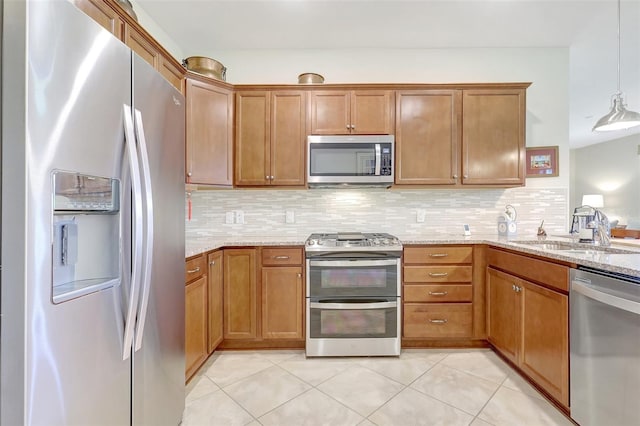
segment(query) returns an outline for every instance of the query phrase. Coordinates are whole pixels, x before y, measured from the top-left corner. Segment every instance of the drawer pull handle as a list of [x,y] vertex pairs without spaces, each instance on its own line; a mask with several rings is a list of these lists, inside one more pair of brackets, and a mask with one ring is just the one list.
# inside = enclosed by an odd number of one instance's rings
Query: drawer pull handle
[[277,255],[279,256],[275,256],[272,258],[279,260],[286,260],[290,259],[290,256],[282,255]]
[[187,270],[187,273],[190,274],[195,273],[200,271],[200,267],[199,266],[194,269],[192,270]]
[[436,258],[440,258],[447,257],[448,255],[448,253],[432,253],[434,254],[429,254],[430,257]]
[[208,264],[211,266],[215,265],[215,261],[212,261]]
[[437,292],[429,291],[428,294],[432,296],[444,296],[448,294],[448,292],[447,291]]
[[429,319],[430,324],[431,323],[438,324],[446,324],[448,322],[447,319]]
[[431,277],[445,277],[449,274],[445,272],[441,273],[434,273],[432,272],[428,274]]

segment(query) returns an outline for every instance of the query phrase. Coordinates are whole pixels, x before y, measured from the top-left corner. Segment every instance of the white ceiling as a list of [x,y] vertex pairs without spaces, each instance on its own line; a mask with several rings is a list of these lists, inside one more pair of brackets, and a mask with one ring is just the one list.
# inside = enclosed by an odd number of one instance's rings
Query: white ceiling
[[[423,0],[405,1],[361,0],[253,0],[136,0],[138,4],[186,53],[228,49],[390,48],[520,47],[570,47],[569,95],[570,99],[570,147],[578,147],[639,133],[640,129],[595,134],[590,129],[598,118],[608,112],[610,97],[616,91],[617,53],[617,0],[536,1],[532,0]],[[640,0],[623,0],[621,7],[622,22],[621,87],[630,110],[640,111]]]

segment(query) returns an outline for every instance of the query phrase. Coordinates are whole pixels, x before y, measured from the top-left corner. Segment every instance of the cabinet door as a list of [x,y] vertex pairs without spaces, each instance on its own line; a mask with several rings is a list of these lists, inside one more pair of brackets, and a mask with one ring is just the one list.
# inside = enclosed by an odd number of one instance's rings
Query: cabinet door
[[205,275],[187,285],[185,289],[185,355],[186,377],[188,379],[195,373],[208,356],[207,343],[207,278]]
[[316,134],[320,135],[325,134],[333,135],[342,134],[348,134],[351,132],[350,97],[350,91],[312,91],[311,96],[311,134]]
[[481,184],[524,185],[525,135],[525,89],[499,89],[463,90],[463,157],[463,184]]
[[271,111],[270,160],[270,184],[275,185],[305,185],[306,108],[306,93],[302,91],[283,91],[281,92],[273,92],[271,96]]
[[256,263],[256,249],[225,249],[223,264],[224,269],[223,278],[224,286],[223,295],[224,305],[223,309],[224,315],[224,339],[255,339],[257,335],[257,286]]
[[394,91],[369,90],[358,90],[351,93],[351,134],[394,134]]
[[568,297],[564,295],[525,281],[523,281],[521,294],[522,344],[519,363],[522,370],[537,382],[555,398],[568,407],[569,378],[568,371],[569,356],[568,339]]
[[267,339],[300,339],[304,338],[303,329],[303,310],[304,296],[303,291],[302,268],[298,266],[294,267],[262,267],[262,338]]
[[509,275],[488,267],[486,279],[487,303],[488,314],[487,321],[488,339],[503,355],[516,364],[518,359],[519,337],[520,335],[518,309],[518,294],[514,289],[514,285],[518,284],[518,279]]
[[242,186],[268,185],[270,181],[270,155],[269,148],[270,126],[270,111],[269,92],[237,92],[236,97],[236,132],[235,185]]
[[114,35],[121,40],[123,39],[123,31],[124,23],[115,11],[103,0],[73,0],[73,4]]
[[396,184],[454,184],[458,182],[459,174],[460,138],[459,123],[461,100],[460,90],[426,90],[424,91],[401,91],[397,93],[396,112]]
[[184,80],[185,69],[173,60],[168,58],[161,54],[159,58],[158,70],[162,76],[174,86],[179,91],[184,94]]
[[159,66],[160,54],[159,50],[154,45],[151,41],[135,28],[125,23],[124,34],[124,42],[129,47],[157,70]]
[[217,251],[208,255],[208,353],[212,353],[223,339],[223,251]]
[[192,79],[187,79],[186,96],[186,159],[187,183],[222,185],[232,185],[232,145],[233,123],[233,94],[231,90],[214,84]]

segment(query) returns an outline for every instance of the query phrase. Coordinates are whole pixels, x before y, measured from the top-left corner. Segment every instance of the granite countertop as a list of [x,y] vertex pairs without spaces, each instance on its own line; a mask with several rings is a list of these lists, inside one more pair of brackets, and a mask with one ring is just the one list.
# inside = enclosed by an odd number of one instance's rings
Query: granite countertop
[[[427,244],[487,244],[557,260],[594,268],[633,276],[640,277],[640,240],[612,239],[611,248],[628,251],[630,253],[614,253],[594,250],[594,246],[581,244],[579,248],[587,248],[586,252],[572,252],[549,250],[539,245],[530,243],[537,241],[537,237],[519,237],[508,239],[494,234],[465,236],[460,235],[418,236],[414,235],[408,236],[397,235],[404,245]],[[211,250],[223,247],[296,245],[303,246],[308,235],[286,236],[268,235],[270,236],[219,236],[191,238],[186,240],[186,258]],[[567,243],[573,241],[568,236],[550,236],[546,237],[545,243],[558,241]]]

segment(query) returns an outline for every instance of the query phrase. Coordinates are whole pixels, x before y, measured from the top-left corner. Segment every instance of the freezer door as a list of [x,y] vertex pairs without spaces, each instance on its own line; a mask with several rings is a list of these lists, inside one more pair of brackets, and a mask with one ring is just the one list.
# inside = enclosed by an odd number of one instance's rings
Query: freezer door
[[[26,123],[22,132],[14,131],[15,139],[3,141],[3,162],[24,165],[24,173],[12,176],[11,184],[22,189],[23,203],[16,199],[9,210],[3,199],[3,269],[3,300],[16,306],[3,314],[3,327],[21,327],[15,334],[24,340],[3,341],[3,388],[14,392],[3,392],[2,424],[124,425],[130,422],[130,360],[123,360],[123,323],[121,290],[127,286],[124,276],[100,290],[54,302],[52,279],[54,222],[54,170],[77,172],[83,175],[121,180],[123,149],[123,104],[131,103],[130,50],[67,1],[35,1],[25,3],[27,22],[26,36],[27,64],[13,63],[24,68],[27,92]],[[118,232],[100,243],[90,235],[92,227],[79,224],[77,228],[78,247],[93,240],[94,248],[88,252],[80,250],[72,254],[80,266],[88,256],[101,256],[101,248],[113,255],[113,247],[106,244],[120,244]],[[7,234],[25,244],[24,251],[12,249]],[[68,217],[69,221],[79,223],[88,217],[79,212]],[[7,367],[16,379],[14,385],[4,382]],[[15,228],[5,234],[7,227]]]
[[185,371],[184,348],[185,339],[184,240],[184,146],[185,120],[184,97],[158,73],[138,56],[133,54],[134,111],[136,132],[141,153],[141,168],[145,170],[145,161],[148,161],[149,176],[142,178],[150,188],[145,194],[146,211],[149,215],[145,220],[145,230],[151,225],[151,230],[145,231],[145,241],[152,243],[150,247],[145,245],[143,265],[150,261],[150,275],[140,295],[140,310],[136,332],[133,371],[134,380],[133,425],[176,425],[181,422],[185,399]]

